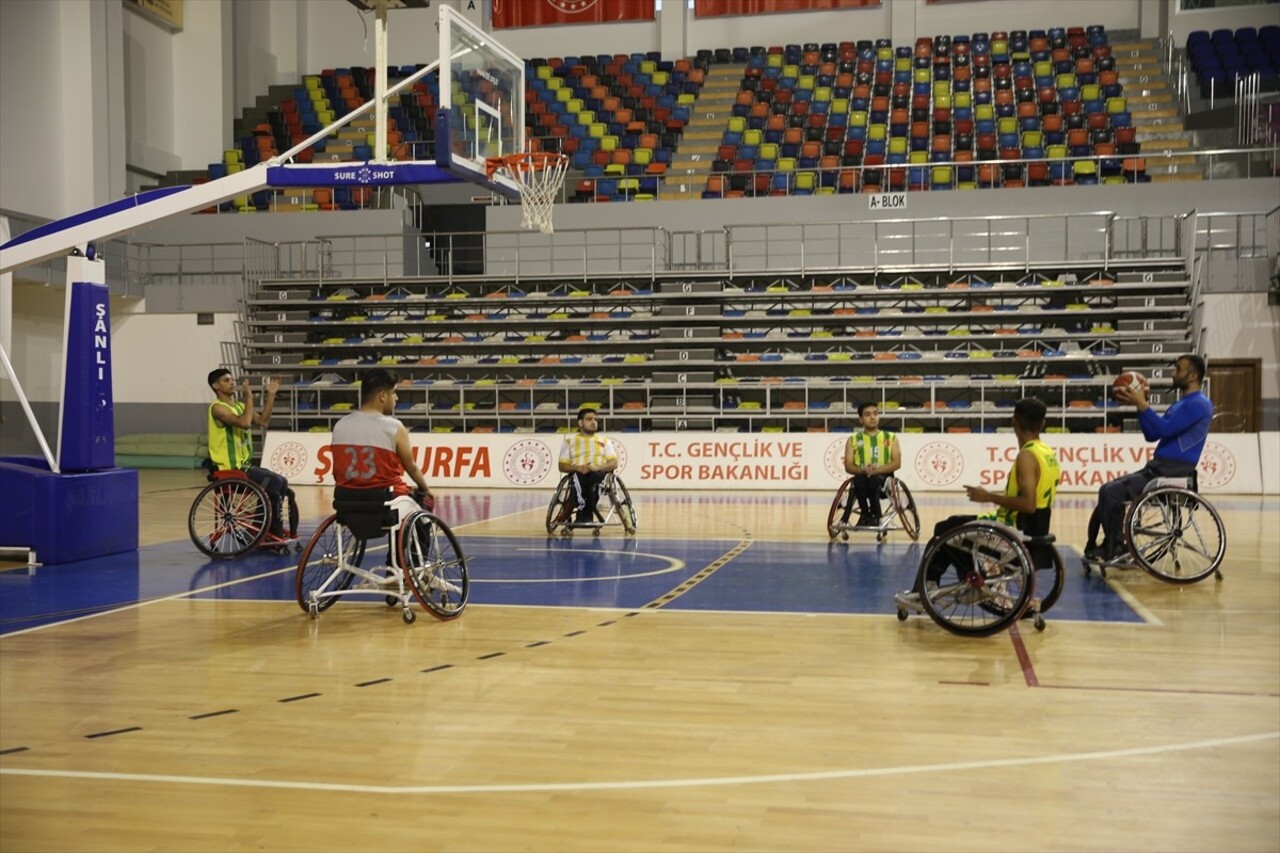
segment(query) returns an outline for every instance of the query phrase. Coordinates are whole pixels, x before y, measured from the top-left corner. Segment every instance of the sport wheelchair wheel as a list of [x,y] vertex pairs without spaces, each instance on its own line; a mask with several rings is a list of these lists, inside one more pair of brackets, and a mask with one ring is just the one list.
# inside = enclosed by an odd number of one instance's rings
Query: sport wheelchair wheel
[[916,505],[909,489],[898,477],[891,477],[888,481],[889,496],[902,528],[912,541],[917,541],[920,533],[920,520]]
[[621,519],[625,532],[633,535],[637,529],[638,517],[628,489],[619,477],[612,475],[609,479],[608,495],[616,513]]
[[[930,541],[922,558],[920,603],[929,616],[944,629],[961,636],[987,636],[1003,630],[1018,620],[1029,605],[1033,594],[1035,581],[1032,558],[1015,533],[1002,526],[983,521],[972,520]],[[936,581],[929,581],[924,573],[939,551],[948,560],[948,566]]]
[[572,491],[571,475],[565,473],[557,486],[547,510],[545,525],[548,534],[554,535],[558,528],[568,532],[568,525],[572,523],[575,510]]
[[271,523],[271,505],[265,490],[247,478],[218,479],[206,486],[197,496],[189,512],[188,528],[190,537],[198,549],[208,556],[221,559],[231,559],[256,547],[261,543]]
[[1039,602],[1037,609],[1037,614],[1044,615],[1056,602],[1062,593],[1065,583],[1065,568],[1061,555],[1055,547],[1049,546],[1045,548],[1045,553],[1051,555],[1051,561],[1046,565],[1036,564],[1034,592]]
[[1125,534],[1129,549],[1136,563],[1143,569],[1157,578],[1177,584],[1191,584],[1215,573],[1221,579],[1220,567],[1225,553],[1226,538],[1224,526],[1216,510],[1195,492],[1179,487],[1159,487],[1145,492],[1133,503],[1125,521]]
[[843,522],[843,513],[848,501],[852,499],[852,488],[853,478],[848,476],[839,488],[830,507],[827,519],[827,530],[830,538],[835,539],[838,535],[848,542],[848,531],[840,529]]
[[[334,577],[340,566],[359,566],[365,554],[366,542],[353,536],[350,532],[337,523],[337,515],[333,514],[326,518],[315,531],[304,550],[295,574],[295,589],[296,599],[303,612],[312,613],[312,593],[318,591],[341,591],[350,587],[355,576],[344,570]],[[319,613],[333,605],[337,598],[326,596],[315,601],[315,612]],[[338,554],[338,535],[341,528],[342,533],[343,555]]]
[[469,580],[465,556],[453,532],[442,520],[427,511],[414,512],[402,525],[398,543],[398,561],[416,598],[431,613],[441,619],[450,619],[459,615],[465,607],[469,596]]

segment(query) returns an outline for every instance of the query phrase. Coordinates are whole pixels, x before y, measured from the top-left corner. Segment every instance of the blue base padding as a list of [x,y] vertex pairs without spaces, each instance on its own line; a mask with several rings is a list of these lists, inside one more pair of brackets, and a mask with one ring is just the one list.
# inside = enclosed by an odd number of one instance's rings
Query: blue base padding
[[55,564],[138,550],[138,476],[136,470],[115,468],[91,472],[53,474],[41,457],[13,456],[0,458],[0,545],[33,549],[37,560],[44,564]]

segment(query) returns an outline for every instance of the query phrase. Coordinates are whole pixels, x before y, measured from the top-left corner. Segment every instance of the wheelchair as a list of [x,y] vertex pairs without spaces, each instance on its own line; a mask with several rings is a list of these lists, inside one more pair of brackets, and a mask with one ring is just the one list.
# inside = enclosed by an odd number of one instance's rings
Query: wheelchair
[[580,523],[574,520],[577,512],[576,496],[573,489],[572,474],[565,474],[559,482],[547,510],[545,524],[548,535],[554,535],[558,532],[565,536],[571,536],[575,529],[591,529],[594,536],[599,536],[601,529],[615,521],[620,521],[626,534],[634,534],[637,529],[638,518],[635,507],[628,490],[620,477],[614,472],[609,472],[599,485],[597,505],[592,510],[593,521]]
[[874,527],[858,527],[841,521],[846,505],[850,502],[856,502],[853,486],[854,479],[851,475],[839,488],[832,502],[827,519],[827,531],[831,540],[839,537],[848,542],[849,532],[875,532],[877,542],[883,542],[891,530],[903,530],[912,541],[918,540],[920,532],[920,521],[916,505],[909,489],[902,481],[893,476],[886,477],[879,496],[880,504],[880,524]]
[[1226,550],[1225,528],[1216,509],[1195,491],[1193,478],[1153,478],[1136,499],[1124,506],[1123,534],[1126,551],[1106,561],[1086,558],[1084,564],[1086,576],[1096,567],[1104,579],[1109,569],[1140,568],[1158,579],[1177,584],[1192,584],[1213,574],[1218,581],[1222,580],[1221,566]]
[[273,535],[270,531],[274,521],[271,500],[265,489],[239,470],[215,470],[210,468],[208,476],[209,483],[196,497],[189,512],[188,527],[190,538],[199,550],[207,556],[220,559],[231,559],[257,548],[269,549],[281,554],[288,553],[291,545],[296,553],[302,549],[297,537],[298,511],[292,489],[286,489],[281,508],[287,507],[289,534],[282,537]]
[[[935,623],[953,634],[976,637],[988,636],[1007,628],[1022,618],[1031,618],[1037,631],[1045,629],[1044,615],[1059,600],[1065,581],[1065,570],[1052,535],[1030,537],[1004,523],[980,518],[959,526],[931,540],[926,547],[917,574],[918,603],[908,603],[898,600],[897,619],[906,621],[909,611],[926,613]],[[935,555],[945,547],[952,562],[936,584],[925,579],[925,572]],[[1032,549],[1041,550],[1048,558],[1043,565],[1037,565],[1031,554]]]
[[[417,617],[411,605],[415,598],[426,610],[441,620],[453,619],[462,613],[469,598],[469,580],[466,557],[455,535],[444,521],[427,510],[416,510],[401,522],[386,490],[377,490],[371,495],[353,495],[356,490],[338,488],[334,500],[335,513],[323,520],[305,547],[295,574],[295,595],[300,608],[314,620],[343,596],[380,596],[388,606],[401,608],[403,621],[411,625]],[[372,563],[370,552],[386,547],[386,562]],[[386,545],[370,548],[369,543],[384,538]]]

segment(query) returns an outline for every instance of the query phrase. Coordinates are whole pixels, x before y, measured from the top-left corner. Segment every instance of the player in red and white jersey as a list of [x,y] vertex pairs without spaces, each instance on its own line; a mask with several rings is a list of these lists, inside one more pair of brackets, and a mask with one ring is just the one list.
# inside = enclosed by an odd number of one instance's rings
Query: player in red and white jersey
[[[413,457],[407,431],[401,422],[392,416],[397,400],[395,375],[384,369],[375,369],[364,376],[361,383],[361,407],[335,424],[331,445],[334,456],[334,478],[339,489],[390,489],[401,520],[421,506],[429,510],[434,506],[434,497]],[[421,497],[415,499],[404,479],[406,473],[418,489]]]

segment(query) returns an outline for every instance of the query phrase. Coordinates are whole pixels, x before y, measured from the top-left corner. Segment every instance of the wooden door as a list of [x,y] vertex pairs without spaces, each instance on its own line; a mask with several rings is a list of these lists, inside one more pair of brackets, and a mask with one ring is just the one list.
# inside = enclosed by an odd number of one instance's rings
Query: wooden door
[[1214,404],[1215,414],[1211,432],[1258,432],[1261,421],[1261,359],[1221,359],[1211,361],[1208,368],[1209,380],[1208,393]]

